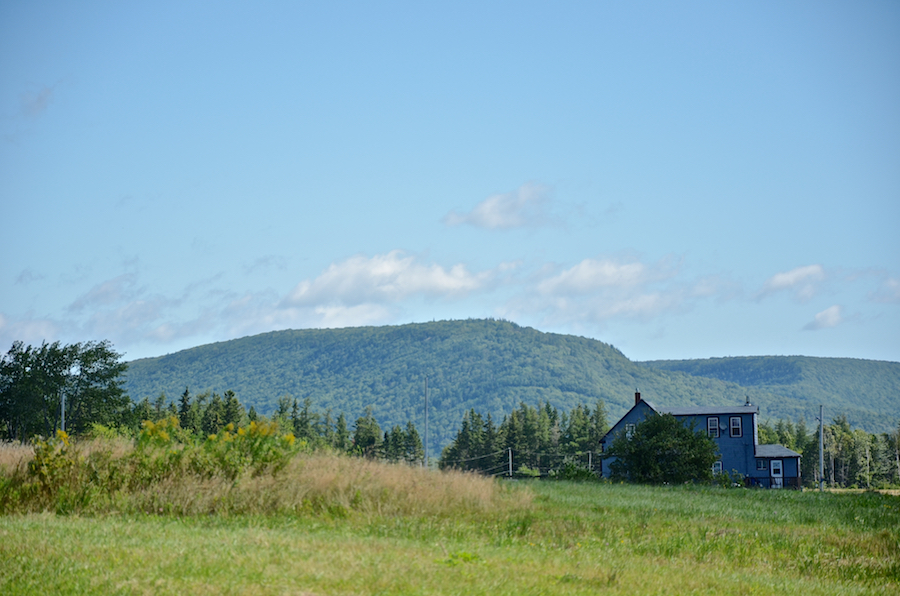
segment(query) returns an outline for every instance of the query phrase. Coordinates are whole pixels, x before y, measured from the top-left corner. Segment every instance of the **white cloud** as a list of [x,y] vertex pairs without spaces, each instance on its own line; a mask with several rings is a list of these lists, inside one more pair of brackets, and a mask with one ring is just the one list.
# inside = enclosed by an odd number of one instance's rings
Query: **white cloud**
[[892,277],[884,280],[878,290],[871,295],[871,299],[876,302],[892,304],[900,304],[900,279]]
[[33,318],[29,316],[18,318],[14,320],[0,312],[0,347],[4,352],[10,348],[14,341],[20,341],[32,345],[39,345],[44,341],[52,342],[59,338],[61,329],[59,324],[47,318]]
[[842,313],[842,307],[838,305],[834,305],[815,315],[814,320],[805,326],[803,330],[817,330],[836,327],[844,321]]
[[123,302],[131,299],[140,292],[136,287],[136,277],[132,274],[124,274],[96,285],[69,305],[68,309],[74,313]]
[[526,183],[514,191],[508,193],[492,195],[478,204],[469,213],[459,213],[453,210],[442,219],[447,226],[455,226],[465,224],[488,229],[507,229],[545,225],[553,221],[546,209],[549,199],[549,188],[535,183]]
[[659,277],[660,271],[652,272],[643,263],[634,260],[628,261],[617,259],[605,258],[601,259],[585,259],[573,267],[540,282],[537,287],[538,291],[546,295],[582,295],[598,291],[603,288],[633,288]]
[[361,326],[378,324],[390,320],[393,314],[392,310],[382,305],[372,304],[363,304],[352,306],[324,306],[315,308],[315,313],[321,326],[331,328]]
[[665,258],[655,263],[645,263],[634,257],[600,257],[586,260],[560,272],[544,270],[532,281],[533,289],[525,288],[516,298],[509,302],[503,314],[515,318],[537,314],[543,315],[542,324],[590,327],[616,318],[649,319],[671,312],[678,312],[689,308],[691,301],[711,295],[710,284],[708,280],[691,285],[677,282],[681,262],[672,258]]
[[316,307],[340,305],[347,306],[396,302],[412,296],[439,297],[461,296],[482,287],[494,274],[490,272],[474,275],[462,264],[454,265],[448,269],[436,264],[423,264],[414,256],[395,250],[386,254],[370,257],[359,255],[331,265],[317,278],[300,282],[283,301],[285,307]]
[[815,294],[817,290],[817,284],[827,278],[821,265],[816,264],[796,268],[789,271],[777,273],[766,281],[762,289],[757,296],[758,300],[777,292],[784,291],[791,291],[797,299],[804,302],[810,300]]

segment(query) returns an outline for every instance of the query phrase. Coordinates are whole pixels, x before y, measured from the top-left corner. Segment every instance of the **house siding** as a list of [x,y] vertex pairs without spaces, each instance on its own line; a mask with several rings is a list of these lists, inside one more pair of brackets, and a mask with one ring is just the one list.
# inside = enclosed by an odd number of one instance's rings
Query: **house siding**
[[[714,418],[718,419],[719,429],[718,438],[713,438],[719,451],[723,472],[737,471],[744,474],[751,466],[755,467],[753,432],[755,414],[737,413],[722,414],[674,415],[690,427],[692,424],[695,431],[706,431],[708,419]],[[731,437],[731,419],[734,417],[741,420],[741,437]]]
[[[696,408],[659,408],[636,395],[636,403],[610,430],[600,441],[600,451],[605,451],[619,435],[625,432],[628,425],[641,423],[648,416],[659,414],[671,414],[697,432],[709,433],[711,429],[718,428],[718,436],[712,436],[719,450],[722,472],[741,474],[749,486],[772,487],[771,462],[779,459],[782,463],[783,487],[800,488],[800,455],[779,445],[758,446],[758,407],[747,404],[732,408],[724,407]],[[605,458],[602,462],[601,475],[608,478],[610,474],[610,465],[616,458]],[[765,461],[765,466],[760,470],[757,465],[758,460]]]
[[[632,424],[636,425],[642,422],[648,417],[656,414],[655,410],[646,402],[641,400],[624,415],[607,433],[601,440],[600,448],[602,453],[608,448],[616,437],[625,432],[626,426]],[[614,457],[601,459],[601,472],[602,476],[608,478],[610,475],[610,465],[618,459]]]

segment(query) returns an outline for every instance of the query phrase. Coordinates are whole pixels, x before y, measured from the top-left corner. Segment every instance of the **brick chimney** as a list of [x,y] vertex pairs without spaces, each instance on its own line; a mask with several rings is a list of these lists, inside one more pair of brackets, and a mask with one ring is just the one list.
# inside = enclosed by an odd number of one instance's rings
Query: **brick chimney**
[[635,405],[638,405],[641,400],[641,395],[639,391],[636,391],[635,394]]

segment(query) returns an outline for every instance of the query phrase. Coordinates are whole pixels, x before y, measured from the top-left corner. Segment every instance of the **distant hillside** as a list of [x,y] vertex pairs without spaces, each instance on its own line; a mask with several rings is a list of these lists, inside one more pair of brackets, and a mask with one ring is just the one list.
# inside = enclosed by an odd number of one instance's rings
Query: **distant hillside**
[[759,389],[783,398],[782,403],[771,412],[763,413],[763,418],[788,417],[795,420],[803,417],[809,422],[817,418],[820,404],[824,404],[826,421],[844,413],[852,426],[872,432],[886,432],[895,429],[900,415],[900,363],[838,358],[820,358],[797,356],[763,356],[759,357],[739,357],[687,360],[650,361],[641,363],[654,369],[684,373],[703,378],[711,378],[737,384],[743,387]]
[[425,377],[429,388],[430,453],[436,453],[454,437],[465,411],[472,408],[499,421],[523,401],[532,405],[544,400],[565,411],[581,403],[593,405],[597,399],[605,400],[613,421],[633,405],[633,392],[638,387],[646,398],[661,405],[742,404],[747,396],[762,408],[764,418],[793,415],[798,406],[760,387],[742,385],[632,362],[612,346],[592,339],[547,333],[497,320],[467,320],[380,327],[278,331],[199,347],[156,358],[131,361],[125,387],[133,400],[165,394],[170,400],[178,397],[187,385],[193,394],[207,390],[221,392],[231,388],[247,408],[252,405],[262,414],[271,414],[279,397],[288,395],[301,400],[309,395],[317,411],[344,412],[352,423],[371,405],[383,429],[412,420],[422,430]]

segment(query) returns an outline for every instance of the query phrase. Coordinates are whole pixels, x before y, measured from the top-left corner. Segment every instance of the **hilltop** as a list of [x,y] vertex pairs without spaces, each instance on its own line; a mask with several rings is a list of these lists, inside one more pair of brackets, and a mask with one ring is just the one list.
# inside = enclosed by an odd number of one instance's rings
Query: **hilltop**
[[[819,399],[834,399],[830,393],[806,394],[809,381],[776,385],[784,391],[796,387],[797,395],[774,392],[774,384],[754,385],[735,379],[697,375],[698,370],[667,370],[665,362],[634,363],[613,346],[593,339],[542,332],[501,320],[463,320],[393,326],[279,331],[201,346],[160,357],[130,361],[125,387],[132,399],[154,398],[161,393],[174,400],[188,386],[192,392],[233,390],[243,404],[265,414],[271,413],[280,397],[310,398],[316,411],[344,412],[352,423],[370,405],[383,429],[412,420],[422,430],[426,376],[429,392],[430,453],[435,454],[454,437],[464,413],[471,408],[498,421],[522,402],[534,404],[542,400],[566,411],[581,403],[592,405],[600,398],[607,404],[612,421],[632,406],[635,388],[655,403],[670,405],[736,404],[748,399],[761,407],[762,419],[805,416],[809,421],[818,411]],[[852,409],[851,423],[877,433],[897,423],[883,415],[898,411],[900,395],[885,388],[896,387],[900,363],[876,371],[890,380],[878,384],[885,393],[834,402]],[[830,373],[825,365],[819,371],[828,378],[850,373],[839,371]],[[830,415],[838,414],[826,400]]]
[[900,363],[843,358],[822,358],[799,356],[756,356],[703,359],[650,361],[640,363],[658,370],[679,372],[701,377],[717,379],[747,388],[755,388],[782,398],[776,414],[764,411],[762,418],[786,417],[796,420],[803,417],[809,422],[817,416],[820,403],[826,406],[826,420],[844,413],[853,426],[872,432],[884,432],[896,428],[900,395]]

